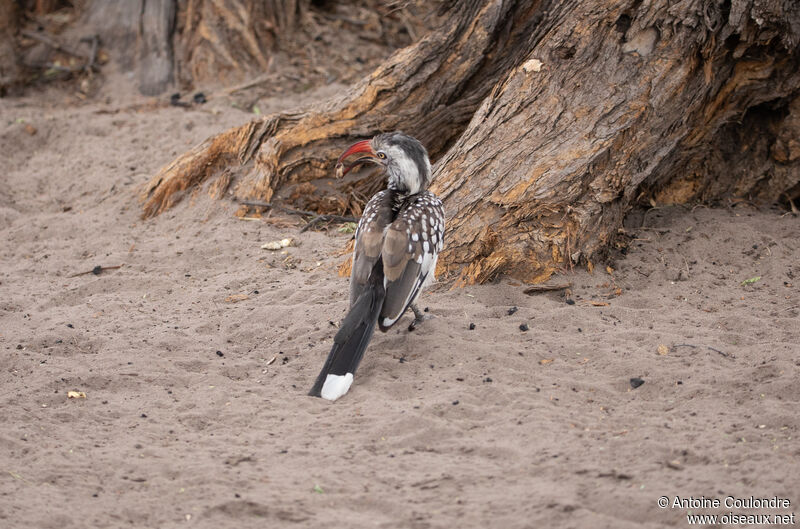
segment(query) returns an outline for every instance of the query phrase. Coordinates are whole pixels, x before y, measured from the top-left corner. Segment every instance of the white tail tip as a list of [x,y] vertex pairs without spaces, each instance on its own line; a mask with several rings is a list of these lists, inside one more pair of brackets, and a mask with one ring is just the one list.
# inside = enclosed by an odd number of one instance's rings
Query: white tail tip
[[353,373],[347,373],[344,375],[338,375],[328,374],[321,391],[321,397],[327,400],[334,401],[341,397],[347,393],[353,381]]

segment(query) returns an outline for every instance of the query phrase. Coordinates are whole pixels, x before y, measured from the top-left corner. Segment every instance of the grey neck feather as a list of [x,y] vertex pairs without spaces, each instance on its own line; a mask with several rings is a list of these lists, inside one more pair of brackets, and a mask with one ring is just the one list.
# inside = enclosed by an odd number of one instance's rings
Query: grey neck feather
[[390,133],[376,137],[377,147],[383,150],[387,155],[389,162],[386,168],[389,188],[405,194],[414,195],[428,188],[431,180],[431,165],[426,151],[420,142],[402,133]]

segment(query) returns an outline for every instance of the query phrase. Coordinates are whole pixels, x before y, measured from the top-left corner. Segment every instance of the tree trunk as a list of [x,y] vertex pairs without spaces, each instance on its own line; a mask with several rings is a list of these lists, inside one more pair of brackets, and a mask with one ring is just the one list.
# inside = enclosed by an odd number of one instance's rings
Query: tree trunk
[[14,0],[0,0],[0,97],[4,96],[7,88],[18,82],[19,71],[14,43],[14,35],[17,29],[17,23],[18,11]]
[[230,84],[251,74],[262,73],[268,69],[270,53],[276,42],[278,33],[292,31],[299,17],[301,0],[189,0],[183,13],[184,25],[179,32],[179,38],[181,78],[187,85],[197,80],[215,80]]
[[461,283],[488,281],[501,272],[535,283],[567,263],[591,261],[615,239],[625,213],[639,200],[682,202],[737,197],[774,202],[782,192],[797,194],[800,181],[800,7],[794,2],[744,0],[722,1],[608,0],[604,2],[471,0],[457,3],[443,27],[397,53],[343,96],[303,112],[272,115],[217,135],[176,160],[155,176],[143,194],[145,215],[155,214],[174,204],[184,192],[222,175],[239,198],[287,199],[325,211],[360,213],[360,205],[381,183],[367,177],[338,181],[329,179],[337,155],[350,142],[386,130],[401,129],[422,139],[436,159],[433,190],[443,198],[448,216],[447,246],[439,262],[446,272],[459,272]]
[[139,90],[145,95],[159,95],[175,83],[176,77],[187,87],[197,81],[229,83],[266,69],[278,32],[292,30],[299,13],[301,0],[188,0],[184,3],[173,0],[91,0],[86,9],[87,25],[100,35],[103,45],[110,50],[122,69],[136,72]]

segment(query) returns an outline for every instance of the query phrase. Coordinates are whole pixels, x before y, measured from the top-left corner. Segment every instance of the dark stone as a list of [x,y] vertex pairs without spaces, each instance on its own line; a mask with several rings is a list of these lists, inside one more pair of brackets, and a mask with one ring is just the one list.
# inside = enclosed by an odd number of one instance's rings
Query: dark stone
[[529,330],[529,328],[527,324],[526,323],[522,323],[521,325],[520,323],[519,329],[524,332]]
[[512,315],[518,311],[518,307],[514,306],[510,308],[507,310],[508,315]]
[[224,356],[224,353],[222,351],[218,350],[217,349],[216,354],[217,356],[222,357]]
[[574,300],[570,298],[571,299],[567,299],[566,302],[569,305],[574,305],[575,303],[575,301]]
[[476,327],[474,323],[470,323],[469,326],[469,330],[474,330]]
[[639,387],[645,383],[643,379],[636,377],[630,379],[630,384],[633,389],[635,389]]

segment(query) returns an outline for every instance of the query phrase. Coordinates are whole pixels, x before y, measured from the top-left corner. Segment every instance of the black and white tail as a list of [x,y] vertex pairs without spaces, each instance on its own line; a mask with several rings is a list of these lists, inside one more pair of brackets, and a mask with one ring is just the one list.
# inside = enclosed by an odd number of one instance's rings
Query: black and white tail
[[370,275],[369,284],[358,297],[345,317],[334,339],[334,344],[321,371],[308,395],[333,401],[346,394],[352,384],[354,375],[373,334],[385,297],[383,266],[379,258]]

